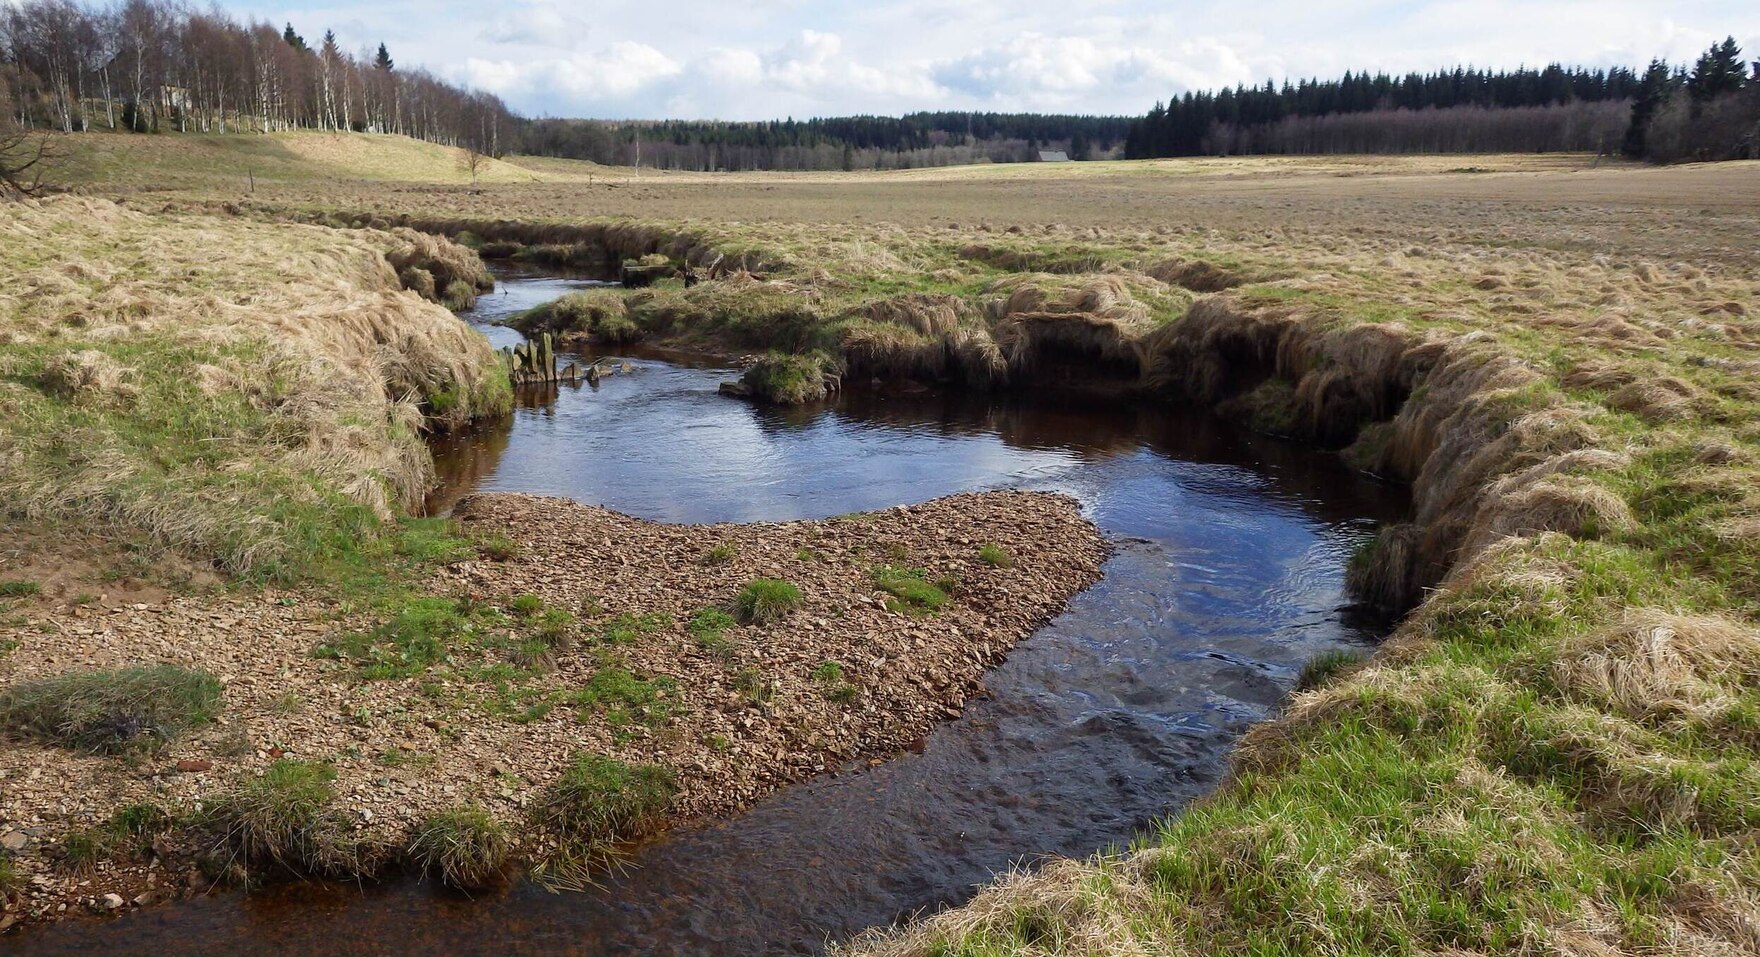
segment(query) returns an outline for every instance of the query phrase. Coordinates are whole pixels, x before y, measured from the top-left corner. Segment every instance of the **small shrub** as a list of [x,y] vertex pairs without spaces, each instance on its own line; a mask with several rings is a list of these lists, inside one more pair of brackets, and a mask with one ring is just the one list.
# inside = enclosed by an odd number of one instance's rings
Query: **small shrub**
[[609,757],[582,753],[547,791],[540,811],[543,821],[570,840],[599,844],[638,839],[660,824],[678,789],[672,772],[655,764],[631,765]]
[[84,751],[108,754],[137,749],[153,751],[192,728],[211,722],[221,707],[221,686],[218,678],[207,672],[167,664],[75,673],[22,683],[0,693],[0,731]]
[[995,568],[1009,568],[1013,566],[1014,560],[1011,554],[1000,546],[993,544],[986,544],[980,548],[978,555],[980,561]]
[[903,569],[890,566],[881,566],[873,571],[873,580],[876,586],[895,597],[887,603],[889,609],[917,614],[932,614],[939,611],[948,601],[948,595],[942,588],[927,581],[927,573],[921,569]]
[[1325,686],[1354,669],[1367,659],[1362,652],[1345,649],[1333,649],[1318,654],[1304,665],[1298,677],[1295,691],[1311,691]]
[[509,611],[513,614],[520,617],[531,617],[544,609],[544,603],[538,596],[531,594],[521,594],[511,599],[509,603]]
[[736,606],[740,619],[748,624],[763,625],[780,619],[800,605],[801,596],[797,587],[785,581],[770,579],[754,579],[746,585],[737,598]]
[[226,839],[248,861],[272,863],[301,872],[349,874],[360,871],[359,848],[348,842],[346,826],[333,810],[335,770],[326,765],[283,758],[277,761],[263,774],[244,783],[217,804],[213,818]]
[[844,670],[842,664],[834,660],[827,660],[819,665],[812,671],[810,676],[813,680],[822,684],[836,684],[842,682],[844,678]]
[[569,643],[574,617],[561,609],[546,609],[535,617],[532,635],[546,646],[553,649],[565,647]]
[[35,596],[40,593],[41,587],[39,583],[21,579],[0,580],[0,598],[18,598]]
[[415,829],[407,853],[410,864],[424,873],[435,874],[448,886],[467,891],[489,887],[499,882],[504,874],[511,852],[511,842],[505,829],[485,810],[473,804],[439,812],[423,820]]
[[705,554],[704,559],[705,564],[714,565],[722,565],[730,563],[737,556],[737,548],[732,542],[721,542],[713,547]]

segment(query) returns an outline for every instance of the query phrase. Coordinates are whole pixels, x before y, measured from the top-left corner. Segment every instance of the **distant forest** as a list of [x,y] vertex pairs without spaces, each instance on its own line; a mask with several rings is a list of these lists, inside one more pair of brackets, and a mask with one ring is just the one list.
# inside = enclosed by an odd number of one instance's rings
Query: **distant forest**
[[493,155],[520,152],[626,165],[695,170],[855,170],[1038,160],[1041,150],[1064,151],[1074,160],[1244,154],[1615,151],[1660,162],[1760,156],[1760,61],[1749,63],[1733,38],[1711,47],[1690,68],[1653,60],[1645,70],[1550,67],[1499,72],[1466,68],[1404,75],[1346,73],[1342,78],[1183,93],[1138,117],[919,111],[902,117],[855,116],[760,122],[527,119],[516,116],[496,96],[446,83],[424,70],[398,66],[385,46],[350,53],[328,31],[311,44],[290,24],[244,23],[171,0],[122,0],[112,7],[85,0],[0,0],[0,135],[9,143],[32,131],[261,132],[296,129],[397,133]]
[[156,132],[265,132],[293,129],[399,133],[426,140],[498,153],[509,148],[518,129],[516,118],[497,97],[445,83],[422,69],[399,68],[384,45],[354,54],[341,49],[331,31],[312,45],[290,25],[237,22],[218,12],[199,12],[169,0],[126,0],[111,8],[64,0],[25,0],[17,5],[0,2],[0,115],[16,127],[73,132],[92,130]]
[[1127,117],[959,112],[917,112],[900,118],[859,116],[755,122],[689,121],[614,121],[546,119],[526,123],[521,142],[524,151],[622,165],[640,164],[662,168],[697,170],[817,170],[890,169],[1036,160],[1040,149],[1067,151],[1072,159],[1110,158],[1119,154],[1135,119]]
[[1346,73],[1342,78],[1189,93],[1154,108],[1130,128],[1123,153],[1128,158],[1242,154],[1389,153],[1532,151],[1616,151],[1661,162],[1760,156],[1760,60],[1749,65],[1733,37],[1708,49],[1690,69],[1655,60],[1641,73],[1629,69],[1593,70],[1553,66],[1504,72],[1467,69],[1400,76]]

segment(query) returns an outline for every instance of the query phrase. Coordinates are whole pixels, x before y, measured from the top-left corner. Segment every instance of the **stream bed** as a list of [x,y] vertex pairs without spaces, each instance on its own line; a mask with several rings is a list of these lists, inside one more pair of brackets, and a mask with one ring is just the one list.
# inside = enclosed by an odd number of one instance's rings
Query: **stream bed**
[[[405,878],[367,886],[292,882],[248,895],[224,894],[109,921],[66,923],[6,940],[8,954],[537,955],[814,953],[865,928],[963,901],[996,872],[1052,854],[1079,856],[1122,842],[1217,784],[1238,734],[1276,712],[1305,661],[1330,648],[1371,646],[1386,626],[1352,610],[1342,580],[1351,550],[1409,508],[1404,490],[1355,473],[1331,456],[1238,429],[1210,415],[1156,406],[1101,408],[1001,398],[849,391],[822,407],[778,411],[716,394],[717,384],[738,374],[720,366],[632,354],[628,374],[524,396],[510,423],[444,441],[435,448],[443,482],[430,504],[439,511],[473,490],[561,495],[657,521],[767,521],[820,517],[930,499],[962,490],[1015,487],[1071,493],[1116,545],[1102,578],[988,676],[986,693],[904,755],[875,767],[848,768],[781,791],[728,822],[672,832],[636,850],[628,868],[586,891],[554,894],[524,883],[474,900]],[[579,280],[510,276],[467,317],[487,323],[585,284]],[[497,346],[519,341],[509,330],[486,326]]]

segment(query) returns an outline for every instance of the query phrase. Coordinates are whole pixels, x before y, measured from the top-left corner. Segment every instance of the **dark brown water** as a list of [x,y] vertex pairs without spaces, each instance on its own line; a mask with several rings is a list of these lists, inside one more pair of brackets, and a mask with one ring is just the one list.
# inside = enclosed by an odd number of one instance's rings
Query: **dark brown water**
[[[1070,492],[1118,545],[1103,578],[989,676],[987,696],[929,736],[923,752],[797,785],[722,825],[674,833],[638,851],[629,871],[586,893],[551,894],[528,886],[470,901],[409,880],[368,887],[303,884],[208,899],[102,923],[72,924],[5,940],[0,949],[21,954],[511,954],[528,955],[808,953],[871,926],[964,900],[994,872],[1050,854],[1082,855],[1119,842],[1213,786],[1238,733],[1275,712],[1304,661],[1324,650],[1374,641],[1380,627],[1351,613],[1340,581],[1348,553],[1378,523],[1404,514],[1403,492],[1352,473],[1332,458],[1240,431],[1212,417],[1153,407],[1105,411],[1004,401],[849,394],[827,407],[781,413],[715,394],[728,371],[636,358],[634,373],[525,403],[509,426],[449,443],[439,455],[449,482],[437,506],[471,489],[556,493],[653,519],[694,522],[816,517],[924,500],[967,488],[1023,487]],[[508,282],[509,295],[486,298],[480,311],[491,316],[559,294],[563,281]]]

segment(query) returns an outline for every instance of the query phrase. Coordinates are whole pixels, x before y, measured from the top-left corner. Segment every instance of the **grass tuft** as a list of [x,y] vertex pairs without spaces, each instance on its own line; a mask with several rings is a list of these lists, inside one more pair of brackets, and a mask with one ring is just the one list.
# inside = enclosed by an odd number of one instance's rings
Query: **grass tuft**
[[1368,659],[1363,652],[1346,649],[1335,649],[1320,653],[1305,663],[1296,681],[1295,690],[1300,692],[1311,691],[1327,686],[1358,667]]
[[875,586],[895,597],[886,604],[891,610],[923,615],[936,613],[948,602],[949,596],[943,588],[927,580],[927,574],[923,569],[882,566],[873,570],[872,576]]
[[736,599],[736,607],[740,620],[748,624],[765,625],[781,619],[798,607],[801,601],[801,595],[797,587],[788,582],[774,579],[755,579],[747,584]]
[[632,765],[604,756],[582,752],[545,794],[539,809],[541,820],[568,840],[597,845],[633,840],[648,834],[661,823],[678,789],[673,772],[653,764]]
[[221,708],[221,684],[210,672],[171,665],[155,665],[75,673],[21,683],[0,693],[0,730],[8,735],[47,742],[75,750],[99,753],[154,751],[193,728],[211,722]]
[[437,875],[446,886],[468,891],[492,887],[503,879],[513,849],[507,830],[480,806],[466,805],[438,812],[422,820],[414,830],[407,851],[407,858],[412,866],[424,873]]
[[980,549],[978,554],[979,560],[992,567],[1005,569],[1014,566],[1014,558],[1007,550],[995,544],[985,544]]
[[227,840],[247,861],[272,863],[297,872],[354,876],[364,871],[362,848],[348,837],[348,829],[334,809],[336,771],[328,765],[284,758],[276,761],[265,773],[238,786],[214,808],[214,821]]

